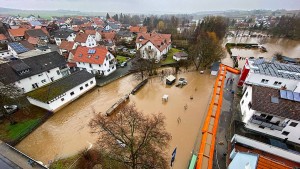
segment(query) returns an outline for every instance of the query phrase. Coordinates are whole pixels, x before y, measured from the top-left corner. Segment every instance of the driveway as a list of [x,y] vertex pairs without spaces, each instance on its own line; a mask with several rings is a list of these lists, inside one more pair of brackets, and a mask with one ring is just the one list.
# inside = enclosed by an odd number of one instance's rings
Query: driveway
[[122,68],[123,67],[118,67],[116,71],[115,71],[111,74],[107,76],[99,78],[100,79],[96,79],[97,85],[99,86],[103,86],[111,82],[120,78],[129,74],[129,70],[130,70],[132,63],[130,59],[127,63],[127,66]]

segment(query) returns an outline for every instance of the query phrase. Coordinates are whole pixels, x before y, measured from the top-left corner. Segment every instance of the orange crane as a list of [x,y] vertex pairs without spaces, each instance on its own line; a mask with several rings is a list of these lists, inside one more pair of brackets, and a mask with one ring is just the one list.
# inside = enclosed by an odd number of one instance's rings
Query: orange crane
[[196,165],[196,169],[211,169],[213,164],[213,160],[215,144],[216,136],[221,109],[222,105],[223,91],[224,82],[226,77],[226,71],[228,71],[235,74],[240,74],[240,71],[231,67],[221,64],[220,63],[220,67],[218,75],[214,85],[214,88],[212,97],[204,124],[202,130],[202,137],[199,151],[198,156],[197,164]]

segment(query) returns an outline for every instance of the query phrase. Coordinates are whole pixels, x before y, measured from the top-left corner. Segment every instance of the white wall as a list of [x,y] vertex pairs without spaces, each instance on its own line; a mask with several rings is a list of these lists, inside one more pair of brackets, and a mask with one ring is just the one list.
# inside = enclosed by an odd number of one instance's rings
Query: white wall
[[8,45],[8,50],[15,56],[17,56],[17,52],[14,50]]
[[102,37],[100,33],[96,31],[95,41],[96,40],[98,43],[102,38]]
[[[161,58],[161,53],[150,41],[148,42],[144,45],[141,48],[140,46],[141,55],[144,59],[148,59],[152,58],[150,59],[154,58],[156,60],[160,60]],[[149,57],[147,50],[146,52],[146,48],[148,51],[150,45],[152,52],[150,55]]]
[[[51,79],[52,77],[54,81],[63,77],[62,73],[61,73],[59,67],[52,69],[46,72],[41,73],[21,80],[14,83],[16,86],[24,90],[25,93],[29,92],[35,89],[36,88],[33,88],[32,84],[37,83],[39,88],[40,87],[52,82]],[[57,71],[59,71],[59,75],[58,76]]]
[[95,64],[91,64],[82,62],[76,62],[77,67],[79,67],[81,71],[83,69],[93,74],[100,73],[103,71],[105,77],[112,73],[116,70],[116,65],[114,64],[110,65],[109,62],[109,61],[113,61],[115,57],[109,52],[108,51],[107,55],[110,54],[111,58],[107,60],[108,59],[105,59],[102,65]]
[[88,35],[88,37],[86,41],[86,46],[89,47],[93,47],[97,46],[97,43],[95,39],[90,35]]
[[0,54],[0,58],[3,58],[1,59],[6,58],[8,57],[8,58],[14,55],[10,50],[6,51],[1,51]]
[[[31,104],[32,104],[50,111],[54,112],[60,109],[64,106],[68,104],[73,101],[86,92],[91,89],[96,85],[96,83],[95,76],[87,81],[75,87],[61,95],[58,99],[54,101],[49,103],[45,103],[35,99],[28,97],[27,98]],[[74,93],[72,96],[71,93],[74,92]],[[88,84],[88,86],[85,85]],[[83,87],[82,88],[82,89],[79,88]]]
[[[300,144],[300,122],[290,119],[279,117],[274,116],[271,114],[267,114],[263,112],[258,112],[248,107],[249,102],[252,102],[252,88],[251,86],[247,86],[247,88],[240,102],[241,111],[242,115],[242,121],[246,124],[245,127],[252,130],[276,137],[282,139],[288,138],[288,140],[296,143]],[[275,123],[276,121],[280,121],[280,125],[281,124],[288,122],[282,131],[276,130],[277,129],[270,130],[272,129],[268,127],[260,128],[258,124],[253,123],[249,121],[254,114],[259,116],[261,113],[268,115],[272,115],[273,117],[271,121]],[[298,124],[295,128],[289,125],[293,122],[298,123]],[[285,131],[290,132],[287,136],[284,135],[281,133]],[[246,93],[248,93],[247,97],[246,98]]]
[[[248,74],[246,79],[245,82],[249,84],[257,84],[261,86],[265,86],[274,88],[278,88],[278,89],[282,86],[286,85],[287,89],[292,91],[296,88],[297,84],[300,81],[289,79],[283,78],[270,76],[254,73],[254,72],[250,70],[249,74]],[[275,86],[274,83],[275,81],[282,82],[282,83],[283,84]],[[269,80],[267,84],[261,82],[262,79],[266,79]]]

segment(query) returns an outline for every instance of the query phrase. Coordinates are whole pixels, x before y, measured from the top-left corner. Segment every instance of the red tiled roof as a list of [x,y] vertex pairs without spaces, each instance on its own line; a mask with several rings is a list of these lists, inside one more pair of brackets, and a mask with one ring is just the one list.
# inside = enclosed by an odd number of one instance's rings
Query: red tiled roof
[[88,37],[88,34],[84,33],[78,33],[76,36],[76,37],[74,41],[76,42],[85,43]]
[[113,40],[115,38],[116,32],[112,31],[108,32],[101,32],[102,39],[107,40]]
[[85,33],[89,35],[95,35],[96,34],[96,30],[85,30]]
[[139,44],[144,45],[149,41],[158,49],[161,51],[162,51],[171,44],[171,34],[160,34],[153,32],[155,33],[138,33],[136,40],[136,43],[141,43]]
[[142,27],[138,26],[131,26],[130,28],[130,32],[137,33],[146,33],[147,31],[147,27],[145,26]]
[[7,38],[4,34],[0,34],[0,40],[7,40]]
[[74,63],[68,62],[67,65],[71,68],[72,67],[76,67],[76,63]]
[[75,43],[75,42],[62,41],[59,47],[59,49],[63,49],[68,51],[72,50]]
[[39,38],[31,37],[29,37],[27,41],[31,44],[35,45],[38,44]]
[[[98,46],[93,48],[83,47],[84,46],[81,46],[77,47],[73,60],[76,62],[82,62],[94,64],[103,64],[106,57],[106,55],[108,52],[108,50],[106,48]],[[92,54],[88,54],[88,51],[94,49],[95,51],[96,52]]]
[[25,32],[27,29],[25,28],[19,28],[17,29],[8,29],[9,32],[11,36],[15,37],[24,36]]

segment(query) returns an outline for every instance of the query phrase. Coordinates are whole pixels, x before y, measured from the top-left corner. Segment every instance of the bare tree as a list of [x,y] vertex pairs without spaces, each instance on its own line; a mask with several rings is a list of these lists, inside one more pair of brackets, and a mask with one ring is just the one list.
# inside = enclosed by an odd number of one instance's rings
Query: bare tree
[[168,164],[165,156],[165,151],[171,138],[170,134],[165,130],[165,117],[160,113],[156,115],[146,116],[141,112],[137,110],[134,104],[127,105],[120,109],[118,113],[114,116],[109,118],[97,113],[90,123],[90,125],[93,131],[99,133],[98,143],[101,150],[103,151],[112,159],[122,163],[133,169],[144,168],[154,168],[158,169],[163,168],[168,168]]
[[198,39],[195,44],[191,45],[189,49],[189,60],[193,63],[196,68],[198,71],[200,67],[205,68],[209,66],[214,62],[218,61],[223,58],[225,57],[225,52],[221,45],[221,43],[216,36],[217,35],[213,32],[202,32],[197,39]]

